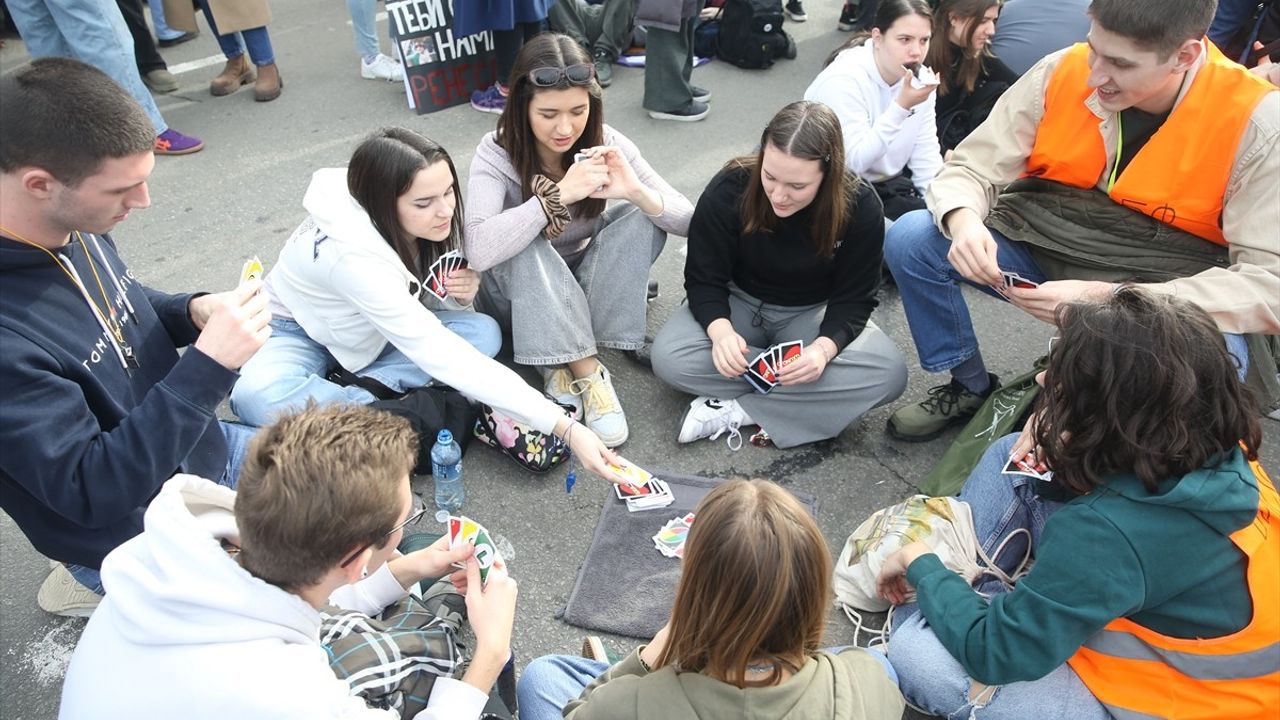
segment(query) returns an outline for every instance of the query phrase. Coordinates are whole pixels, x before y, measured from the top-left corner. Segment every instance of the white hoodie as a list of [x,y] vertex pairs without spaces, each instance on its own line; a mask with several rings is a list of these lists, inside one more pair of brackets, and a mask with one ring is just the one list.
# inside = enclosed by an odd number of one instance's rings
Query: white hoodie
[[[131,720],[178,718],[185,720],[324,719],[399,720],[398,712],[370,709],[330,668],[327,655],[319,641],[320,613],[303,599],[256,578],[227,555],[219,540],[239,537],[232,512],[234,491],[195,476],[179,475],[167,481],[144,515],[145,531],[115,549],[102,562],[102,580],[108,592],[92,616],[73,655],[63,687],[60,719]],[[458,680],[438,678],[427,707],[415,720],[476,719],[487,698],[484,693]],[[336,591],[329,601],[345,608],[372,613],[406,594],[385,565],[360,583]]]
[[394,250],[375,229],[368,215],[349,194],[344,167],[316,170],[303,201],[310,216],[288,240],[266,278],[273,316],[292,317],[313,340],[325,346],[346,370],[357,373],[380,355],[388,341],[429,375],[463,393],[547,434],[564,412],[523,381],[517,374],[481,353],[449,329],[409,291],[419,285]]
[[871,41],[843,51],[818,75],[805,92],[804,99],[824,103],[834,111],[840,120],[844,139],[846,166],[860,176],[876,183],[900,175],[904,168],[910,167],[913,183],[922,195],[942,167],[942,156],[937,136],[935,111],[936,91],[909,111],[895,101],[901,88],[902,79],[892,85],[885,83],[875,63]]

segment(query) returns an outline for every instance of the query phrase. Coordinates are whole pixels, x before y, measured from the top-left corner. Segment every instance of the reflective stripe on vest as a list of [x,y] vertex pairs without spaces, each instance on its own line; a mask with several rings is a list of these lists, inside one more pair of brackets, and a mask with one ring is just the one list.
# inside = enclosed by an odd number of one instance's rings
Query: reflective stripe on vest
[[[1208,54],[1185,94],[1162,125],[1130,161],[1108,193],[1113,201],[1220,245],[1227,245],[1220,224],[1224,197],[1238,147],[1255,107],[1274,87],[1224,57],[1210,41],[1203,42]],[[1094,188],[1109,171],[1100,118],[1085,104],[1094,91],[1089,86],[1088,44],[1077,44],[1067,51],[1053,71],[1045,90],[1045,109],[1024,173],[1080,188]]]
[[1280,497],[1264,470],[1256,462],[1250,463],[1259,491],[1259,506],[1253,522],[1229,536],[1248,561],[1247,578],[1254,614],[1248,625],[1236,633],[1216,638],[1174,638],[1157,633],[1124,618],[1116,619],[1091,638],[1067,661],[1083,682],[1117,720],[1149,720],[1153,718],[1176,718],[1180,720],[1274,720],[1280,716]]

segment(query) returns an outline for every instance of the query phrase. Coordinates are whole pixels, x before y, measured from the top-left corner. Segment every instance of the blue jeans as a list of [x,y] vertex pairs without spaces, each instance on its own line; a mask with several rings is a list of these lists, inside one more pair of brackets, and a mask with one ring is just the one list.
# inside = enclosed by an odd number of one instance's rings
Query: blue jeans
[[[922,369],[935,373],[950,370],[977,354],[978,345],[970,314],[959,283],[963,282],[999,299],[1003,299],[989,287],[975,284],[964,278],[953,268],[947,258],[952,243],[937,229],[930,210],[918,210],[902,215],[886,232],[884,250],[885,260],[895,277]],[[997,244],[997,260],[1001,269],[1015,272],[1029,280],[1043,283],[1047,278],[1034,259],[1027,244],[1009,239],[996,230],[988,228]],[[1243,336],[1224,333],[1228,349],[1238,359],[1242,381],[1247,369],[1248,359]]]
[[[990,696],[973,703],[970,698],[972,682],[963,668],[937,638],[915,603],[896,608],[888,658],[897,671],[903,695],[913,704],[931,714],[947,718],[979,717],[984,720],[1036,718],[1040,720],[1110,720],[1107,712],[1068,665],[1063,664],[1041,679],[998,686]],[[972,508],[977,540],[989,556],[1005,537],[1021,527],[1029,531],[1032,549],[1039,543],[1046,521],[1062,505],[1039,497],[1034,491],[1030,478],[1000,474],[1018,435],[1009,435],[992,444],[962,488],[960,496]],[[1027,542],[1021,534],[1007,545],[999,558],[992,558],[1001,569],[1012,572],[1027,550]],[[979,582],[979,590],[992,594],[1006,590],[998,581]]]
[[376,20],[377,0],[347,0],[347,6],[352,24],[356,48],[362,58],[374,57],[380,53],[379,41],[376,32]]
[[266,26],[244,30],[223,35],[218,30],[207,0],[197,0],[205,16],[211,32],[214,34],[223,53],[228,60],[232,60],[244,54],[247,49],[252,62],[258,66],[269,65],[275,62],[274,53]]
[[[244,423],[259,426],[268,424],[281,414],[302,409],[310,399],[321,405],[340,403],[368,404],[377,399],[368,391],[358,386],[344,386],[328,381],[326,375],[340,366],[326,347],[314,340],[293,319],[277,318],[272,320],[272,334],[265,344],[240,370],[240,376],[231,393],[231,408]],[[379,357],[355,374],[377,381],[398,394],[427,385],[433,380],[424,370],[389,343]],[[495,356],[501,345],[501,335],[497,323],[487,315],[469,311],[436,311],[435,315],[450,330],[489,357]]]
[[[228,451],[227,465],[222,476],[215,480],[221,485],[235,489],[237,485],[239,472],[250,443],[258,429],[235,423],[219,422],[227,443]],[[65,563],[67,570],[78,582],[99,595],[105,594],[99,570],[71,563]]]
[[[518,702],[521,720],[561,720],[563,707],[569,702],[579,697],[585,688],[610,667],[607,663],[582,657],[555,655],[540,657],[531,662],[522,673],[517,688]],[[897,674],[887,658],[877,650],[867,649],[881,663],[894,683],[898,682]],[[830,653],[839,653],[846,647],[830,648]]]
[[152,96],[143,83],[136,66],[132,39],[119,8],[114,0],[7,0],[6,5],[32,58],[51,56],[74,58],[90,65],[105,73],[139,103],[152,122],[158,136],[169,129]]
[[164,41],[176,39],[184,34],[183,31],[173,29],[167,25],[164,13],[162,0],[148,0],[148,4],[151,12],[154,29],[157,38]]

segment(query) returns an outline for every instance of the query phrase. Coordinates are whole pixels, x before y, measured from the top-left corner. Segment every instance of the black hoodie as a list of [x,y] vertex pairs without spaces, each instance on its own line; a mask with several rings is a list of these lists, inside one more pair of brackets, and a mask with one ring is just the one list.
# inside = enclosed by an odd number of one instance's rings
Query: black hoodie
[[165,481],[178,470],[218,480],[225,471],[229,450],[214,412],[238,376],[192,347],[180,357],[175,348],[191,344],[198,334],[186,310],[191,294],[168,295],[144,287],[131,275],[108,236],[82,235],[84,247],[73,234],[70,244],[54,251],[67,271],[78,276],[90,298],[105,312],[104,291],[123,323],[124,346],[107,332],[86,296],[49,255],[36,248],[0,236],[0,505],[17,523],[38,551],[50,558],[97,568],[107,553],[142,530],[143,510]]

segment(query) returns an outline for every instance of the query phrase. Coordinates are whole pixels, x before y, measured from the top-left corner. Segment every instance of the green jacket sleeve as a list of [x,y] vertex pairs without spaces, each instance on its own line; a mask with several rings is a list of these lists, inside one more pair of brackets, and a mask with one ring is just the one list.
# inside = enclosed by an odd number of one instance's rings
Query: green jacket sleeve
[[1010,592],[998,594],[987,601],[931,553],[912,562],[906,578],[917,590],[920,607],[936,636],[974,680],[991,685],[1040,679],[1066,661],[1091,636],[1115,618],[1131,614],[1141,608],[1148,588],[1138,556],[1119,529],[1087,505],[1069,505],[1056,512],[1046,525],[1037,549],[1035,566]]
[[[576,699],[569,702],[563,709],[563,718],[577,720],[589,720],[593,718],[617,717],[619,695],[615,696],[611,691],[622,690],[615,685],[605,692],[606,697],[600,698],[593,705],[589,702],[595,693],[612,680],[627,676],[643,677],[649,674],[639,659],[640,647],[611,667],[584,689],[583,693]],[[634,683],[628,683],[629,687],[625,694],[634,695]]]

